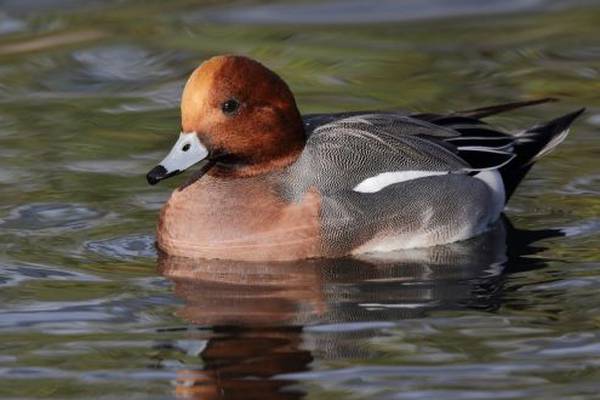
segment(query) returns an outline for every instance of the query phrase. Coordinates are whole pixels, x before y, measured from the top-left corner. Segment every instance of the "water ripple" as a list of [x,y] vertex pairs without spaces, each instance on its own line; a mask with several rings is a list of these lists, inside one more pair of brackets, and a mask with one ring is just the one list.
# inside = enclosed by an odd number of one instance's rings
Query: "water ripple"
[[440,0],[432,0],[425,2],[417,0],[405,0],[401,2],[393,0],[379,0],[376,6],[359,0],[331,1],[313,3],[293,4],[272,4],[234,7],[206,10],[184,17],[187,22],[202,20],[231,23],[275,24],[360,24],[386,22],[408,21],[451,17],[456,16],[481,15],[533,10],[542,5],[545,0],[494,0],[483,2],[475,0],[463,0],[453,1],[451,5],[446,1]]
[[73,58],[82,65],[86,75],[92,80],[103,83],[110,81],[139,81],[143,82],[173,75],[174,71],[167,65],[172,56],[168,53],[158,54],[155,52],[151,52],[141,47],[132,45],[114,45],[90,48],[77,51],[73,53]]
[[10,34],[22,31],[26,29],[26,23],[22,20],[11,17],[1,12],[0,13],[0,35]]
[[577,177],[569,183],[564,187],[563,192],[567,194],[580,195],[593,195],[597,196],[600,195],[600,175],[590,175],[586,176],[581,176]]
[[41,279],[45,280],[62,281],[98,282],[105,281],[102,278],[86,273],[79,271],[67,270],[63,267],[52,267],[47,265],[37,264],[10,263],[1,267],[0,274],[0,286],[16,286],[23,282],[30,280],[37,280]]
[[108,174],[120,176],[139,176],[142,174],[139,172],[144,170],[147,163],[143,160],[123,159],[118,159],[116,160],[83,160],[70,162],[65,165],[66,169],[77,172]]
[[89,241],[85,243],[85,248],[90,251],[112,258],[123,259],[136,258],[140,257],[145,258],[155,258],[157,254],[155,246],[155,237],[151,235],[138,234],[96,241]]
[[51,229],[56,231],[85,229],[94,225],[100,220],[105,217],[108,213],[79,204],[61,203],[34,203],[18,207],[10,211],[9,215],[5,218],[0,220],[0,228],[22,231],[34,231]]

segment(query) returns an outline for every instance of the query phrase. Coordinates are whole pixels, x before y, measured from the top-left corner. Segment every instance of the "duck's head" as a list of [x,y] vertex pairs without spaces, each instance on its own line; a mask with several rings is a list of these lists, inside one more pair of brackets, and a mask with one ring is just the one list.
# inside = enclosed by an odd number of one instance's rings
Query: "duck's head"
[[305,143],[305,135],[302,121],[293,96],[285,82],[276,74],[258,62],[245,57],[228,55],[211,58],[199,66],[188,79],[183,92],[181,103],[182,130],[176,143],[164,160],[147,174],[147,180],[151,184],[175,175],[204,160],[204,171],[221,177],[237,177],[254,176],[287,166],[297,158]]

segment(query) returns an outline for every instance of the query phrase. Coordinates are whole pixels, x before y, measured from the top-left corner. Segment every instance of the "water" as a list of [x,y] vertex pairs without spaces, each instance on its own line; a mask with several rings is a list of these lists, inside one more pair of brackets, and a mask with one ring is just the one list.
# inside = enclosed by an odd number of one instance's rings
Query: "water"
[[[0,1],[0,398],[105,399],[225,398],[320,399],[587,399],[600,398],[600,199],[600,85],[600,5],[593,1],[458,1],[381,1],[369,12],[361,1],[278,3],[231,2],[51,1],[9,1]],[[543,96],[561,97],[562,101],[495,118],[504,127],[520,127],[585,106],[589,108],[560,149],[538,164],[510,202],[505,220],[486,236],[440,248],[402,253],[388,259],[251,265],[158,258],[152,243],[158,209],[183,177],[149,188],[142,177],[167,151],[179,132],[178,100],[185,78],[198,62],[214,54],[233,52],[254,56],[279,72],[291,84],[303,112],[401,108],[419,111],[446,111]]]

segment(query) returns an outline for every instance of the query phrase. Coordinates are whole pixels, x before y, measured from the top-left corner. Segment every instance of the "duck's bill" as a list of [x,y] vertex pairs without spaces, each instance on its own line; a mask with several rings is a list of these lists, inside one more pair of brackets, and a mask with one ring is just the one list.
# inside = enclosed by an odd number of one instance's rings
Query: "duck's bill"
[[195,133],[181,133],[177,141],[167,156],[162,160],[160,164],[153,168],[146,176],[147,180],[150,185],[154,185],[160,181],[176,175],[197,163],[207,158],[209,153],[206,147],[204,146]]

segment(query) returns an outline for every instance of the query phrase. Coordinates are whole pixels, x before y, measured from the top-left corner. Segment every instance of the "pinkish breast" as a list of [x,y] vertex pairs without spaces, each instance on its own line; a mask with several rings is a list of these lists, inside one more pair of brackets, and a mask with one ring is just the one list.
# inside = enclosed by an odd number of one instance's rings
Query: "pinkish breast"
[[161,211],[157,233],[157,239],[160,249],[171,255],[195,258],[240,260],[247,261],[277,261],[319,257],[321,253],[320,224],[319,216],[320,206],[320,195],[314,191],[309,191],[300,202],[290,202],[280,197],[265,179],[255,178],[227,179],[205,176],[186,188],[175,190]]

